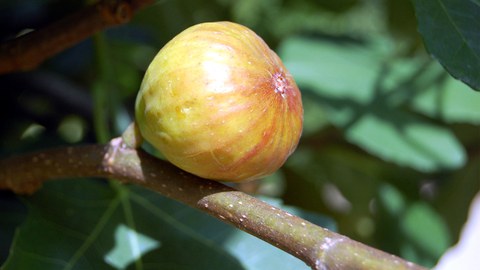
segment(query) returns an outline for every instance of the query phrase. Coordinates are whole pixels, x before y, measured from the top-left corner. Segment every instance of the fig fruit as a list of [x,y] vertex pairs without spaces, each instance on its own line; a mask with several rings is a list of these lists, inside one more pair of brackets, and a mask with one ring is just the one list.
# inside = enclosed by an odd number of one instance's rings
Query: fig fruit
[[171,40],[162,48],[148,67],[136,100],[135,111],[137,124],[144,139],[154,146],[173,164],[186,171],[201,177],[215,180],[237,182],[251,180],[271,174],[284,164],[287,158],[296,148],[302,131],[303,115],[301,95],[295,82],[279,58],[260,37],[251,30],[239,24],[228,22],[212,22],[199,24],[186,29]]

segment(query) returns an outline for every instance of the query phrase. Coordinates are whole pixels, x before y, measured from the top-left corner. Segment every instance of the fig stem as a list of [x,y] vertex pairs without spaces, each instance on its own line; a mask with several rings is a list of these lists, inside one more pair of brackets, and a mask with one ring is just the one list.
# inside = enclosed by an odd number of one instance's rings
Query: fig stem
[[[60,179],[79,177],[104,177],[118,180],[125,183],[143,186],[175,200],[204,211],[217,218],[262,239],[302,260],[313,269],[412,269],[419,270],[424,268],[395,256],[357,242],[341,235],[320,227],[251,196],[236,190],[221,183],[197,177],[181,170],[167,162],[154,157],[140,149],[129,148],[139,144],[126,142],[121,137],[112,139],[107,145],[92,145],[58,148],[35,153],[31,153],[0,160],[0,189],[8,189],[20,194],[31,194],[40,188],[43,182],[52,179]],[[131,124],[130,130],[135,134],[135,126]]]
[[140,147],[143,142],[143,138],[137,125],[136,122],[132,122],[123,133],[121,137],[125,144],[130,148],[136,149],[140,148]]

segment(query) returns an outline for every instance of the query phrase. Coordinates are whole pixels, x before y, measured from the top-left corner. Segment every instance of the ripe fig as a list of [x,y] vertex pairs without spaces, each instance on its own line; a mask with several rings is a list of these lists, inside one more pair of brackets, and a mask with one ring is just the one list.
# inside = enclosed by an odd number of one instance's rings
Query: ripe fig
[[142,136],[155,147],[173,164],[186,171],[201,177],[221,181],[238,182],[256,179],[271,174],[284,164],[287,158],[296,148],[302,131],[303,119],[303,109],[300,92],[294,80],[279,58],[260,37],[251,30],[239,24],[228,22],[201,23],[186,29],[175,37],[162,48],[148,67],[136,100],[136,119]]

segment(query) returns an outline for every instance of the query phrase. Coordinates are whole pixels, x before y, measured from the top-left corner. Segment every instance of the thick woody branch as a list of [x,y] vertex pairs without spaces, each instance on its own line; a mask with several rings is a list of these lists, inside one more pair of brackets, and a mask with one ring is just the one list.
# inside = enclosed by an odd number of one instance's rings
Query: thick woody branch
[[5,43],[0,45],[0,74],[18,71],[22,71],[32,69],[50,57],[72,46],[89,37],[95,33],[108,27],[123,24],[129,21],[137,10],[153,2],[153,0],[105,0],[93,5],[85,8],[52,24],[45,28],[34,31],[18,37]]
[[235,190],[220,183],[200,178],[185,172],[140,150],[133,149],[125,144],[122,138],[116,138],[106,145],[97,145],[68,147],[14,157],[0,161],[0,189],[9,189],[19,193],[33,193],[41,186],[42,182],[50,179],[74,177],[107,177],[117,179],[125,183],[140,185],[156,191],[163,195],[204,211],[219,219],[260,238],[297,257],[314,269],[424,269],[400,258],[375,249],[318,226],[246,194]]

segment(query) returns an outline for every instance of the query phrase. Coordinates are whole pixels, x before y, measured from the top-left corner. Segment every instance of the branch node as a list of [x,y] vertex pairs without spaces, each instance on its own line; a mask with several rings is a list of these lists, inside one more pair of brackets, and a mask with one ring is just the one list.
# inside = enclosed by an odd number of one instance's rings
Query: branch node
[[133,15],[133,11],[129,4],[125,1],[105,1],[104,3],[100,3],[98,6],[100,13],[106,22],[110,24],[122,24],[127,22],[131,19]]

